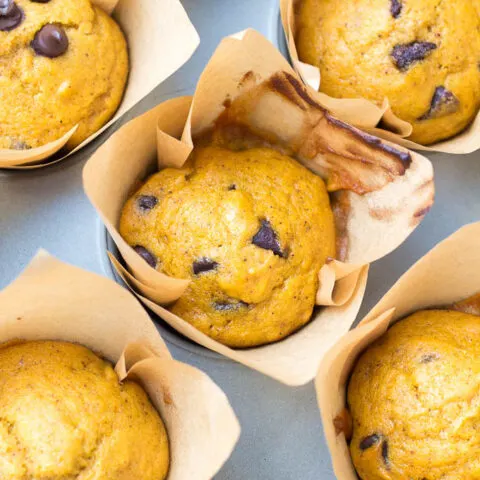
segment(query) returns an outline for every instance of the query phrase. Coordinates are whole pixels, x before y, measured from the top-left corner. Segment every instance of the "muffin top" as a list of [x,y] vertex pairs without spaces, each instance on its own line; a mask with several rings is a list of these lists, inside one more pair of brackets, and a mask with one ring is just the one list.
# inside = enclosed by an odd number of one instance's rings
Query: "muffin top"
[[91,5],[90,0],[1,0],[0,9],[0,148],[26,149],[40,146],[61,137],[78,124],[78,128],[66,146],[73,148],[106,123],[117,109],[122,97],[128,73],[128,59],[126,42],[118,25],[102,10]]
[[291,158],[267,148],[255,148],[236,152],[218,147],[195,148],[184,169],[167,168],[152,176],[126,203],[120,222],[120,234],[151,266],[173,277],[192,279],[186,293],[170,308],[173,312],[209,336],[229,346],[244,347],[265,344],[285,337],[309,321],[313,311],[318,283],[318,273],[328,257],[335,257],[335,243],[334,220],[325,186],[321,179]]
[[36,341],[2,346],[0,352],[0,478],[12,480],[49,479],[61,480],[102,479],[158,480],[166,477],[169,463],[168,441],[163,423],[141,387],[130,381],[119,383],[117,376],[110,364],[104,361],[82,346],[62,342]]
[[452,480],[480,478],[480,434],[478,427],[480,420],[480,317],[455,311],[441,310],[420,311],[397,323],[365,351],[354,368],[348,388],[348,401],[353,421],[353,436],[350,447],[353,462],[360,477],[365,480],[404,479]]
[[480,46],[480,5],[478,1],[460,0],[453,2],[438,0],[343,0],[339,9],[337,0],[300,0],[296,22],[298,55],[302,61],[319,67],[321,72],[321,91],[336,98],[366,98],[380,105],[387,96],[395,114],[413,125],[411,140],[424,144],[429,144],[452,136],[461,131],[472,121],[480,105],[480,71],[478,67]]

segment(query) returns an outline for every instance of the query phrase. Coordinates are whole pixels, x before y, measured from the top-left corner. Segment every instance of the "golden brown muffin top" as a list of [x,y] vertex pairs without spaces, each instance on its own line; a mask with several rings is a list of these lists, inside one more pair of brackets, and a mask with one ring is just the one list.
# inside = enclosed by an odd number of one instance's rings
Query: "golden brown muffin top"
[[120,383],[111,365],[98,357],[85,347],[65,342],[34,341],[2,346],[0,350],[0,478],[12,480],[79,480],[102,479],[157,480],[165,478],[169,464],[168,441],[162,421],[143,390],[138,384],[130,381]]
[[353,421],[353,435],[350,446],[353,462],[360,477],[365,480],[406,479],[451,480],[480,478],[480,434],[478,427],[480,420],[480,316],[445,310],[429,310],[418,312],[398,322],[364,352],[355,366],[348,388],[348,401]]
[[[91,4],[90,0],[2,0],[11,13],[0,17],[0,89],[2,97],[0,104],[0,148],[23,149],[37,147],[58,139],[78,124],[78,128],[68,144],[68,148],[73,148],[106,123],[116,110],[122,98],[128,74],[128,57],[126,41],[117,23],[101,9]],[[18,11],[18,23],[7,20]]]
[[296,18],[296,41],[300,60],[319,67],[321,72],[321,91],[336,98],[366,98],[380,105],[388,98],[395,114],[413,125],[412,140],[424,144],[430,144],[452,136],[464,129],[474,118],[480,105],[480,71],[478,67],[480,44],[480,2],[468,0],[445,1],[441,0],[341,0],[298,0],[298,14]]
[[319,271],[329,257],[335,257],[335,225],[325,185],[322,179],[291,158],[268,148],[256,148],[235,152],[217,147],[195,148],[188,163],[181,169],[167,168],[152,176],[126,203],[120,222],[120,233],[152,266],[173,277],[192,279],[191,284],[182,297],[171,307],[172,311],[211,337],[232,347],[248,347],[278,340],[295,331],[310,320],[315,302]]

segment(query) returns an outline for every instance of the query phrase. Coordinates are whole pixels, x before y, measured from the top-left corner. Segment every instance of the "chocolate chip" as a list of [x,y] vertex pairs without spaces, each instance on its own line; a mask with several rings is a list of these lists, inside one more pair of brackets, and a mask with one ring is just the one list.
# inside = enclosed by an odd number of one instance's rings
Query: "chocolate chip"
[[0,31],[8,31],[12,30],[18,26],[22,21],[24,17],[23,11],[19,8],[13,0],[0,0]]
[[213,304],[213,308],[218,311],[230,311],[239,310],[237,309],[248,307],[248,304],[244,302],[240,301],[234,301],[230,302],[224,301],[220,301],[218,302],[214,302]]
[[402,71],[407,70],[412,63],[422,60],[429,55],[431,51],[437,48],[436,44],[429,42],[421,42],[415,41],[410,43],[397,45],[392,50],[391,56],[397,68]]
[[386,440],[384,440],[382,444],[382,448],[381,451],[384,462],[388,467],[389,464],[389,448],[388,441]]
[[157,264],[157,258],[148,250],[145,247],[138,245],[133,247],[133,248],[137,253],[139,255],[152,267],[155,268]]
[[229,191],[236,190],[236,188],[237,188],[235,184],[231,184],[228,188]]
[[360,450],[364,451],[368,449],[377,444],[380,440],[380,435],[376,434],[372,434],[362,439],[359,445]]
[[271,250],[274,254],[278,256],[283,257],[283,253],[277,238],[277,236],[273,229],[271,225],[267,220],[263,220],[261,226],[259,230],[252,239],[252,243],[257,246],[263,249],[267,250]]
[[437,353],[428,353],[421,356],[420,363],[425,364],[430,363],[440,358],[439,354]]
[[43,4],[48,3],[52,0],[30,0],[34,3],[41,3]]
[[10,147],[11,149],[20,150],[26,150],[31,148],[31,146],[21,140],[12,140],[11,143]]
[[420,117],[419,116],[419,120],[425,120],[430,119],[437,118],[454,113],[458,110],[460,103],[457,97],[453,93],[442,86],[436,87],[436,89],[432,98],[430,108],[428,112]]
[[152,195],[142,195],[138,197],[137,198],[136,203],[138,207],[142,212],[146,212],[152,209],[157,205],[158,201],[157,197],[156,197]]
[[67,51],[69,44],[68,38],[64,30],[60,25],[48,24],[44,26],[36,33],[31,45],[35,52],[39,55],[51,58],[55,58],[62,55]]
[[211,259],[209,258],[204,257],[197,259],[193,264],[193,271],[195,275],[196,275],[216,269],[218,265],[218,263]]
[[391,16],[392,14],[393,18],[397,18],[400,16],[403,6],[402,1],[400,0],[390,0],[391,5],[390,8]]
[[15,5],[14,1],[12,0],[0,0],[0,15],[5,16],[5,15],[9,15],[12,11]]

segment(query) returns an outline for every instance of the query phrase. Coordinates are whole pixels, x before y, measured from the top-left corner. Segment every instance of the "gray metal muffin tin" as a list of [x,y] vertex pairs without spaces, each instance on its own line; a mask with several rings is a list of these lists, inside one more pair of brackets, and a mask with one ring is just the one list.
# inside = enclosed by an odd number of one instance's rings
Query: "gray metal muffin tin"
[[[182,68],[85,149],[66,161],[47,168],[31,171],[0,171],[0,289],[15,279],[40,246],[63,260],[106,276],[114,277],[105,253],[108,240],[103,226],[83,193],[81,179],[82,168],[91,154],[121,124],[168,98],[192,93],[200,73],[222,37],[249,27],[257,29],[285,52],[279,18],[278,0],[182,0],[201,37],[201,45],[191,60]],[[158,322],[158,329],[166,339],[174,356],[207,372],[226,392],[239,418],[242,428],[241,438],[230,459],[215,478],[221,480],[303,480],[334,479],[328,451],[324,439],[312,383],[300,388],[290,388],[262,375],[192,344]],[[359,318],[363,316],[407,269],[438,242],[465,224],[480,219],[480,153],[462,156],[428,154],[435,167],[437,193],[435,205],[424,221],[404,244],[390,255],[372,265],[366,295]]]

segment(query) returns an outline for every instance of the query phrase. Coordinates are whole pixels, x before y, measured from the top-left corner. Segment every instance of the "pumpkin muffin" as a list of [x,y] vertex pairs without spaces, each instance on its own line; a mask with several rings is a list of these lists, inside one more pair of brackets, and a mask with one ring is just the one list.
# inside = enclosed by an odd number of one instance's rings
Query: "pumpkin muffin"
[[0,478],[12,480],[41,479],[57,480],[90,479],[160,480],[166,477],[169,465],[169,451],[167,435],[161,419],[141,387],[128,380],[120,384],[112,366],[84,347],[70,343],[47,341],[33,341],[0,346]]
[[363,480],[427,479],[432,480],[480,479],[480,432],[478,428],[480,420],[480,317],[455,311],[441,310],[418,311],[392,326],[386,334],[369,347],[356,364],[348,388],[348,402],[353,421],[353,434],[350,449],[355,468]]
[[185,294],[170,307],[171,311],[217,341],[232,347],[251,347],[280,340],[306,324],[311,318],[318,286],[318,274],[328,257],[335,257],[335,243],[334,220],[323,180],[291,158],[267,148],[256,148],[240,151],[232,151],[214,146],[196,148],[182,169],[167,168],[153,175],[126,203],[120,220],[120,234],[152,267],[173,277],[192,279]]
[[76,125],[77,129],[67,144],[67,148],[73,148],[99,129],[112,117],[122,98],[128,74],[128,58],[126,42],[118,25],[103,11],[86,0],[0,0],[0,149],[27,149],[37,147],[60,138]]
[[296,41],[300,60],[319,67],[321,74],[321,91],[333,97],[342,98],[365,98],[381,105],[385,97],[389,99],[393,112],[400,118],[412,124],[414,133],[408,138],[425,146],[450,137],[462,131],[472,122],[480,106],[480,72],[479,68],[480,34],[480,14],[478,2],[459,0],[452,2],[437,0],[341,0],[299,0],[296,21]]

